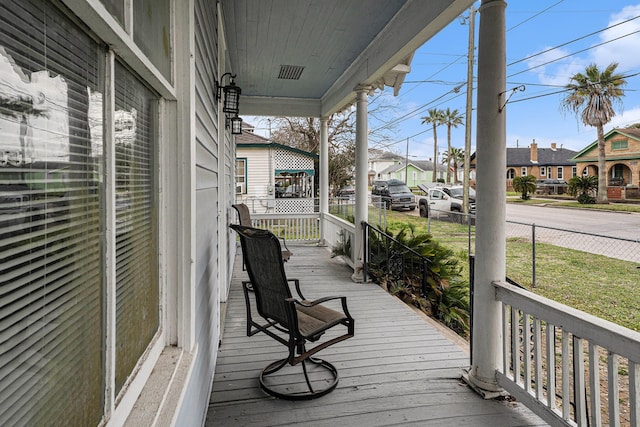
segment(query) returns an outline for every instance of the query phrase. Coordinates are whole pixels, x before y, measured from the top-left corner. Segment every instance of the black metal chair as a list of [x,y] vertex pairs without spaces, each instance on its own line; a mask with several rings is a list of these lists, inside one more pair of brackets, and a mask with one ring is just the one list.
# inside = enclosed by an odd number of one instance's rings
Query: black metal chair
[[[253,227],[251,217],[250,211],[247,205],[243,203],[233,204],[232,206],[238,214],[239,225],[250,227]],[[285,249],[282,249],[282,256],[284,262],[288,261],[293,253],[289,250],[283,237],[279,237],[280,240]]]
[[[287,279],[281,254],[279,239],[269,231],[240,225],[229,225],[240,235],[244,261],[250,280],[242,282],[247,312],[247,337],[262,332],[288,348],[288,356],[270,364],[261,371],[259,378],[260,386],[267,393],[278,398],[293,400],[313,399],[327,394],[337,386],[339,377],[337,369],[329,362],[313,357],[318,351],[354,336],[354,320],[349,313],[345,296],[334,296],[321,298],[314,301],[307,300],[302,294],[299,279]],[[286,383],[285,375],[273,375],[287,366],[292,367],[300,364],[305,380],[304,384],[300,381],[295,384]],[[332,332],[323,337],[326,331],[341,325],[347,329],[342,335]],[[341,305],[342,312],[328,307],[326,303],[333,300],[335,305]],[[251,302],[255,298],[255,309],[262,320],[256,322]],[[293,298],[289,283],[294,285],[299,298]],[[314,343],[313,348],[307,348],[307,343]]]

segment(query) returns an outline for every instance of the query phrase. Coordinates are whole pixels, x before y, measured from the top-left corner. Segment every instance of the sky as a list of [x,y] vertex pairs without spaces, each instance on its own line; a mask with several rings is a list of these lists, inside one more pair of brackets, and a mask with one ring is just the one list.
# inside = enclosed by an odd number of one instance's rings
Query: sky
[[[560,107],[566,93],[563,89],[574,75],[594,63],[601,71],[614,62],[618,62],[616,72],[624,76],[627,82],[621,104],[614,104],[616,115],[605,128],[605,133],[614,128],[640,123],[640,1],[618,0],[510,0],[506,9],[507,65],[507,81],[506,130],[508,147],[526,147],[535,141],[539,148],[548,148],[552,144],[578,152],[596,140],[596,128],[585,127],[577,115]],[[430,108],[458,110],[463,115],[466,111],[466,90],[469,29],[467,11],[459,20],[455,20],[416,51],[408,74],[398,96],[393,97],[391,88],[385,88],[382,98],[394,108],[380,117],[369,116],[370,146],[408,156],[412,159],[432,159],[434,142],[432,125],[420,123]],[[451,146],[464,148],[465,129],[463,125],[452,129]],[[446,151],[448,129],[440,125],[437,129],[438,152]],[[475,152],[476,101],[474,92],[473,103],[471,148]],[[476,61],[480,15],[476,13],[475,26]],[[474,66],[474,80],[478,72]]]

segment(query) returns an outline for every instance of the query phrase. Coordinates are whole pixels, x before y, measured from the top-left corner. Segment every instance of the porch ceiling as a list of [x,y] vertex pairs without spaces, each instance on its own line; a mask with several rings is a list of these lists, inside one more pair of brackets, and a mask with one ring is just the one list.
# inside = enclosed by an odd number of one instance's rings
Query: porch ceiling
[[[320,116],[330,114],[347,106],[355,100],[355,88],[358,84],[385,85],[394,87],[397,92],[409,68],[413,52],[471,5],[472,0],[313,0],[222,0],[222,15],[229,60],[229,68],[237,77],[236,82],[242,89],[240,108],[242,115]],[[282,72],[289,78],[278,78]]]

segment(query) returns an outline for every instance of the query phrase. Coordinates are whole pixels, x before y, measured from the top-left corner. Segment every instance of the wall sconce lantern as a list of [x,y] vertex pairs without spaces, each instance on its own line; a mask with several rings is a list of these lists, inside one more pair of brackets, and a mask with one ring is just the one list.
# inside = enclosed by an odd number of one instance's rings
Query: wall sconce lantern
[[238,135],[242,134],[242,123],[243,121],[241,117],[235,116],[229,119],[231,129],[231,133],[234,135]]
[[[225,113],[238,115],[239,111],[239,97],[241,93],[241,88],[235,85],[235,75],[230,73],[224,73],[220,79],[220,83],[216,82],[216,101],[219,101],[223,91],[224,93],[223,112]],[[222,86],[225,76],[229,76],[229,84],[225,86]]]

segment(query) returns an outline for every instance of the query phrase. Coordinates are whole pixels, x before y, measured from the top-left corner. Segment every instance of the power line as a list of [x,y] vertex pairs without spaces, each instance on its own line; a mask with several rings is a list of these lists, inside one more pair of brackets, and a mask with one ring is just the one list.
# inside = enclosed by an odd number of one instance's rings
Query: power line
[[527,69],[518,72],[510,75],[507,77],[512,77],[535,69],[561,60],[592,49],[597,47],[602,46],[617,40],[630,36],[634,34],[640,33],[640,29],[636,31],[632,32],[610,40],[600,43],[578,51],[574,52],[544,63],[536,65]]
[[516,64],[530,59],[565,46],[576,42],[597,34],[613,28],[620,25],[630,22],[636,19],[640,18],[640,15],[629,19],[605,28],[596,31],[572,40],[548,49],[542,51],[529,56],[519,60],[513,62],[507,65],[507,67],[512,66]]
[[[521,59],[513,62],[507,65],[508,67],[544,54],[548,52],[568,45],[634,20],[640,18],[640,15],[593,32]],[[452,90],[418,107],[402,116],[395,119],[369,132],[374,133],[389,127],[403,121],[414,117],[428,107],[440,100],[453,91]],[[594,48],[605,45],[640,32],[639,30],[621,36],[572,53],[509,75],[508,77],[512,77],[567,58]],[[415,87],[401,95],[405,95],[415,88],[421,83],[426,82],[446,84],[453,84],[440,80],[429,80],[433,77],[454,64],[465,55],[462,55],[441,69],[432,74],[427,80],[409,81],[404,83],[419,83]],[[506,31],[510,31],[538,16],[544,14],[565,0],[561,0],[556,3],[546,8]],[[564,92],[568,89],[561,90],[511,101],[510,103],[520,102],[559,94]],[[387,144],[381,147],[388,147],[405,141],[407,136],[397,141]],[[563,87],[561,86],[521,83],[527,85],[534,86]],[[444,101],[438,105],[456,98],[461,95],[457,95]],[[415,137],[427,131],[423,131],[409,137]],[[638,73],[627,75],[627,77],[632,77],[638,75]]]
[[556,3],[531,16],[518,24],[508,29],[507,32],[508,32],[533,19],[543,14],[554,7],[563,2],[565,0],[561,0]]
[[[522,98],[515,100],[507,102],[509,103],[513,103],[536,99],[548,96],[555,95],[570,91],[571,89],[565,87],[564,89],[548,93]],[[640,71],[636,73],[631,74],[624,76],[622,76],[623,79],[627,79],[630,77],[634,77],[640,75]],[[624,89],[625,91],[630,91],[627,89]],[[632,91],[635,91],[633,90],[629,90]]]

